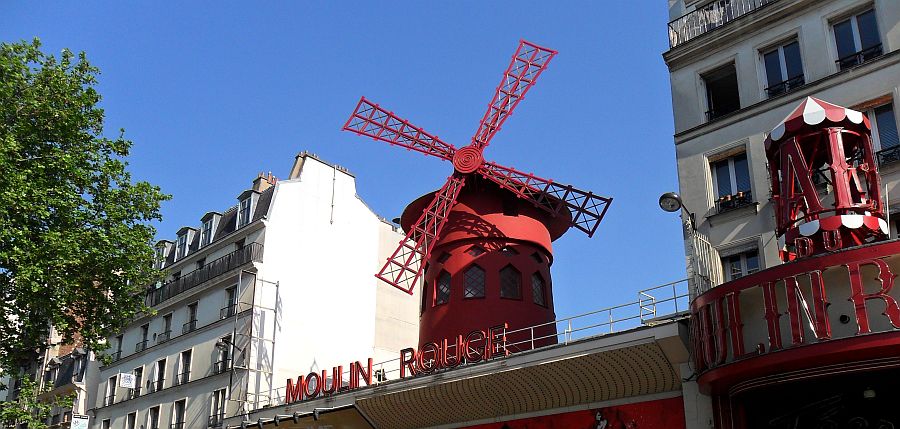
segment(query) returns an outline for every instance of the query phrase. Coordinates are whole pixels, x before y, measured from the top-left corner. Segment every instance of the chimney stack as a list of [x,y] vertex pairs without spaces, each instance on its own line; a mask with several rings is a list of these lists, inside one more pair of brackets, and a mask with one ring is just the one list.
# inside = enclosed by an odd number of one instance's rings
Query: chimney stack
[[257,178],[253,182],[252,189],[258,192],[262,192],[275,185],[277,178],[269,171],[267,175],[260,171]]

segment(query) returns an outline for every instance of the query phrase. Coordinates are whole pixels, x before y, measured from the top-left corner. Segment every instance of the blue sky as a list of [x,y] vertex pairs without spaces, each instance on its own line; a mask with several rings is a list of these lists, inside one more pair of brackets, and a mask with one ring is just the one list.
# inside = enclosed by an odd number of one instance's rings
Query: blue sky
[[522,38],[560,52],[484,153],[487,159],[616,199],[593,239],[573,230],[555,243],[554,292],[559,318],[633,300],[638,290],[685,277],[679,218],[658,208],[658,195],[677,188],[669,82],[661,53],[666,50],[667,3],[660,0],[570,2],[533,1],[377,2],[152,3],[148,2],[5,2],[0,13],[0,41],[40,38],[49,53],[66,48],[87,52],[89,60],[101,69],[100,86],[109,134],[123,127],[134,144],[129,166],[135,177],[159,185],[174,198],[164,206],[159,238],[172,238],[181,225],[197,225],[204,212],[229,208],[260,170],[285,178],[296,154],[305,149],[356,174],[359,195],[381,216],[397,217],[409,201],[444,184],[452,165],[339,130],[362,94],[459,148],[468,143],[518,42]]

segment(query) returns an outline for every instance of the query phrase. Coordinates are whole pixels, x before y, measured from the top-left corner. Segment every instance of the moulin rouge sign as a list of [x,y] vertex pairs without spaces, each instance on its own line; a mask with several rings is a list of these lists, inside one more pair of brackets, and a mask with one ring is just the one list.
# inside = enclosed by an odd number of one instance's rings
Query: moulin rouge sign
[[[423,345],[420,349],[406,348],[400,351],[400,361],[399,375],[403,378],[432,373],[437,370],[453,368],[465,364],[470,364],[490,360],[496,357],[508,355],[506,344],[507,340],[505,333],[508,328],[507,323],[482,330],[475,330],[465,335],[458,335],[454,340],[444,339],[439,342],[430,342]],[[288,378],[285,399],[287,403],[345,392],[365,386],[371,385],[373,381],[373,359],[369,358],[365,367],[360,361],[350,363],[348,381],[344,383],[344,366],[333,367],[330,375],[328,369],[299,376],[296,381]]]

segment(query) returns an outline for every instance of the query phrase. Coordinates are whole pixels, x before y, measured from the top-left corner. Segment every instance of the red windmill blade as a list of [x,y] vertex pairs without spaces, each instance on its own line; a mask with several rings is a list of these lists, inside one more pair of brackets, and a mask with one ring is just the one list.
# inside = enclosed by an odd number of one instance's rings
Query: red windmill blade
[[451,161],[455,170],[401,242],[376,277],[410,294],[421,276],[426,261],[436,243],[440,240],[441,232],[469,174],[477,173],[555,216],[570,214],[570,225],[592,236],[613,199],[599,196],[510,168],[484,161],[483,150],[546,68],[557,52],[522,40],[519,45],[469,145],[458,150],[453,146],[411,124],[406,120],[362,98],[342,129]]

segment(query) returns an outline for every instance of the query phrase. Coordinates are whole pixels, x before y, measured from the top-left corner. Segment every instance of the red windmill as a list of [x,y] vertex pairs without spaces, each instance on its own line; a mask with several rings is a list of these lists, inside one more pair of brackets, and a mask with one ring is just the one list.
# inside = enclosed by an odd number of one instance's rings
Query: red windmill
[[[420,331],[420,343],[449,338],[472,330],[509,322],[511,329],[554,321],[549,269],[552,262],[551,243],[572,226],[592,236],[613,200],[484,160],[482,152],[557,52],[522,40],[468,146],[458,149],[363,97],[344,126],[345,130],[451,161],[455,170],[440,191],[422,196],[405,209],[400,224],[408,234],[378,274],[378,278],[410,294],[424,272],[423,304]],[[546,337],[539,344],[555,343],[555,327],[550,324],[543,329]]]

